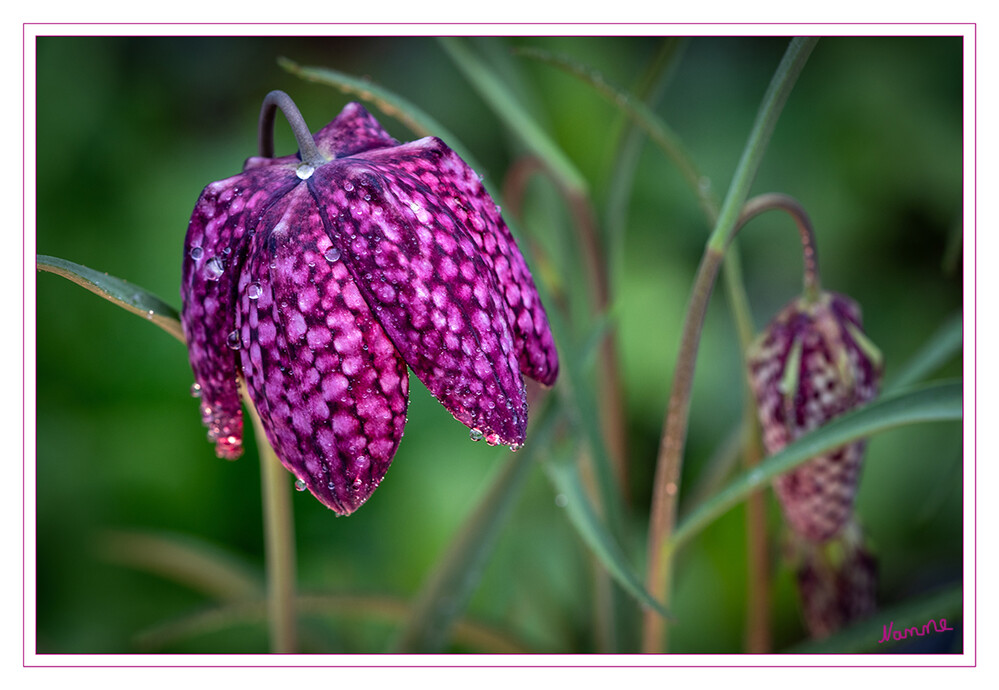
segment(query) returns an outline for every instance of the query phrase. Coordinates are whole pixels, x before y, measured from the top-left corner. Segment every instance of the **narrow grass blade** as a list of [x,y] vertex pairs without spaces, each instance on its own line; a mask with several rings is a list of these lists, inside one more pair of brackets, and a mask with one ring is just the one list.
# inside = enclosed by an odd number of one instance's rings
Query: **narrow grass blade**
[[[136,645],[143,651],[157,651],[166,646],[201,636],[251,624],[263,625],[267,618],[267,604],[262,598],[250,601],[234,602],[193,613],[144,630],[136,637]],[[397,623],[409,616],[409,605],[403,600],[393,597],[376,595],[338,594],[298,595],[294,606],[299,617],[347,619]],[[522,654],[538,651],[504,631],[489,627],[477,622],[462,619],[454,623],[454,638],[456,643],[484,653]],[[322,653],[335,650],[319,649]]]
[[460,38],[439,38],[441,44],[456,66],[465,76],[479,94],[513,133],[546,165],[562,186],[574,193],[586,196],[588,186],[583,176],[562,150],[526,111],[520,106],[519,101],[507,87]]
[[[959,584],[918,599],[908,601],[890,608],[877,611],[872,618],[865,620],[822,640],[804,642],[786,650],[787,653],[804,654],[832,654],[880,652],[886,653],[894,651],[906,642],[891,640],[882,642],[890,623],[892,630],[901,632],[914,627],[921,633],[931,619],[941,628],[945,627],[956,628],[955,622],[962,619],[963,591]],[[935,634],[932,623],[926,634]],[[940,619],[945,619],[946,623],[942,624]]]
[[710,197],[702,177],[679,138],[667,124],[660,118],[640,99],[609,83],[594,70],[568,57],[535,48],[528,47],[516,50],[517,54],[554,66],[590,85],[597,93],[619,109],[655,143],[676,166],[700,200],[712,221],[717,214],[717,202]]
[[36,259],[36,269],[59,275],[112,302],[152,322],[176,338],[182,343],[186,342],[182,331],[178,312],[154,294],[124,280],[57,257],[38,255]]
[[264,589],[261,576],[252,567],[215,545],[182,534],[113,531],[102,535],[98,543],[99,552],[107,560],[123,566],[152,573],[222,601],[230,601],[262,597]]
[[538,450],[548,447],[557,420],[550,403],[542,411],[524,449],[510,457],[452,542],[448,550],[425,582],[415,600],[406,623],[394,645],[394,651],[405,653],[438,653],[447,643],[453,625],[466,606],[480,581],[485,565],[503,526],[535,462]]
[[962,416],[962,383],[957,381],[933,384],[881,398],[860,409],[837,418],[785,447],[782,451],[766,459],[752,470],[737,477],[724,488],[696,509],[680,524],[667,544],[667,548],[674,550],[757,489],[778,476],[822,453],[857,439],[869,437],[895,427],[926,422],[960,420]]
[[954,315],[945,322],[940,327],[913,357],[901,367],[897,374],[892,377],[886,385],[885,392],[892,392],[913,384],[933,372],[961,351],[963,343],[963,315],[959,313]]
[[583,540],[614,579],[643,606],[653,609],[666,618],[670,618],[668,611],[646,591],[636,570],[628,561],[624,553],[595,512],[582,485],[577,466],[569,460],[553,460],[545,463],[545,470],[558,493],[563,498],[568,516]]

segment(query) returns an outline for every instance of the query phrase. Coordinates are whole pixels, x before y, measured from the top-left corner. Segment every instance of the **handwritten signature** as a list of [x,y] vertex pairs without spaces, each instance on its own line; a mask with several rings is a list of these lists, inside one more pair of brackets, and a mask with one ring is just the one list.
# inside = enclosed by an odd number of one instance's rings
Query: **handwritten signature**
[[916,636],[923,636],[933,632],[939,633],[944,631],[953,630],[953,628],[947,626],[946,618],[942,618],[938,621],[931,619],[921,627],[911,627],[893,631],[894,621],[883,627],[883,636],[879,643],[880,644],[890,640],[902,640]]

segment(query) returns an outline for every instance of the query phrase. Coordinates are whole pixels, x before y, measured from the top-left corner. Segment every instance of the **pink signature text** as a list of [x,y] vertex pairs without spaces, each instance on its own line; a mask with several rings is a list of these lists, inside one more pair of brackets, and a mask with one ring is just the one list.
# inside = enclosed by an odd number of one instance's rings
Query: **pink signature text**
[[946,618],[942,618],[938,621],[931,619],[921,627],[911,627],[898,630],[893,630],[894,622],[890,622],[887,626],[883,626],[883,636],[879,644],[892,640],[902,640],[916,636],[923,636],[933,632],[942,632],[954,629],[947,626]]

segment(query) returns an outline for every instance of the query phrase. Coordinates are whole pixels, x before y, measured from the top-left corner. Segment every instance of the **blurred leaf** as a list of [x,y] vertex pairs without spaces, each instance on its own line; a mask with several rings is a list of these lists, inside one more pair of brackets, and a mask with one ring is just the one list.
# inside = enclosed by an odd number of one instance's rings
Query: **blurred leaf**
[[479,94],[507,126],[511,132],[520,138],[528,149],[541,159],[563,187],[573,193],[584,196],[588,193],[586,180],[563,151],[520,105],[518,100],[496,75],[469,49],[461,39],[444,37],[439,41],[456,66],[466,77]]
[[438,652],[446,645],[449,632],[455,620],[463,611],[480,581],[486,563],[494,547],[502,527],[522,489],[536,458],[539,449],[547,449],[555,426],[556,417],[553,413],[553,405],[548,404],[539,416],[528,445],[508,460],[463,526],[424,584],[414,602],[407,622],[394,646],[394,650],[401,653]]
[[960,620],[962,613],[963,591],[961,585],[956,585],[914,601],[908,601],[890,608],[878,610],[874,616],[822,640],[810,641],[791,647],[785,652],[802,654],[888,652],[906,642],[893,640],[879,643],[884,637],[886,628],[891,624],[893,630],[902,631],[913,626],[921,629],[930,620],[946,619],[948,627],[953,627],[953,620]]
[[640,99],[605,81],[603,77],[593,69],[566,56],[528,47],[519,49],[517,53],[554,66],[580,79],[595,89],[598,93],[631,119],[634,124],[641,128],[675,165],[699,199],[710,220],[714,220],[718,212],[717,203],[708,193],[709,187],[702,182],[703,178],[679,138],[667,124],[660,118]]
[[546,461],[545,469],[556,490],[564,500],[564,507],[582,539],[615,580],[642,605],[653,609],[667,618],[671,617],[667,610],[646,591],[637,572],[628,561],[620,546],[614,539],[593,508],[582,485],[577,466],[568,459]]
[[38,255],[36,259],[37,269],[57,274],[118,305],[133,313],[141,316],[152,322],[176,338],[182,343],[186,342],[182,331],[178,312],[172,307],[153,294],[124,280],[57,257]]
[[820,428],[798,439],[776,454],[767,458],[755,468],[741,475],[690,514],[678,527],[666,545],[674,550],[751,493],[777,476],[786,472],[820,454],[854,440],[867,437],[900,426],[925,422],[958,420],[962,418],[962,383],[957,381],[933,384],[880,398],[866,406],[837,418]]
[[957,313],[947,320],[920,349],[914,356],[910,358],[890,380],[886,385],[885,392],[893,392],[915,383],[933,372],[961,351],[963,343],[963,319],[961,313]]
[[[246,624],[265,624],[267,617],[267,603],[262,600],[238,602],[197,612],[148,629],[138,636],[137,643],[140,649],[154,651],[176,642]],[[376,595],[318,594],[314,595],[300,595],[296,598],[295,607],[299,617],[353,618],[368,621],[400,622],[409,615],[409,605],[398,598]],[[522,654],[537,650],[502,632],[478,623],[459,619],[454,626],[455,642],[485,653]]]
[[100,539],[99,548],[105,558],[120,565],[149,572],[223,601],[255,598],[263,595],[263,581],[259,573],[233,555],[214,545],[186,535],[133,532],[108,532]]

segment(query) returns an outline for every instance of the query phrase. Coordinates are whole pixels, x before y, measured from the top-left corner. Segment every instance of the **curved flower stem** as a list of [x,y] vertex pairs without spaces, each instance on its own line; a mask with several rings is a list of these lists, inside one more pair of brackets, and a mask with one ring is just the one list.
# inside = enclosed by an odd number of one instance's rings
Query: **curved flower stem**
[[814,232],[810,219],[801,204],[788,194],[769,193],[754,197],[745,203],[734,230],[733,235],[752,218],[770,210],[782,210],[792,216],[798,228],[803,247],[804,269],[804,290],[806,298],[810,301],[816,300],[821,289]]
[[260,456],[267,581],[267,607],[272,653],[292,653],[297,652],[295,547],[289,476],[268,441],[258,415],[251,401],[247,397],[247,404],[253,423]]
[[289,96],[283,91],[276,90],[268,93],[263,102],[261,110],[258,128],[258,144],[260,156],[267,158],[274,158],[274,150],[273,133],[276,114],[276,110],[280,109],[289,123],[299,148],[300,157],[302,161],[314,166],[322,165],[327,162],[326,158],[319,152],[314,139],[298,108]]
[[[698,345],[709,298],[726,249],[737,229],[742,207],[759,166],[781,110],[817,39],[813,38],[795,38],[791,42],[765,94],[760,108],[699,267],[685,317],[674,378],[663,427],[663,433],[655,476],[648,542],[647,590],[668,608],[673,554],[666,546],[675,525],[679,480],[688,423],[690,399]],[[662,651],[666,638],[664,620],[653,612],[646,612],[644,616],[642,650],[648,654]]]

